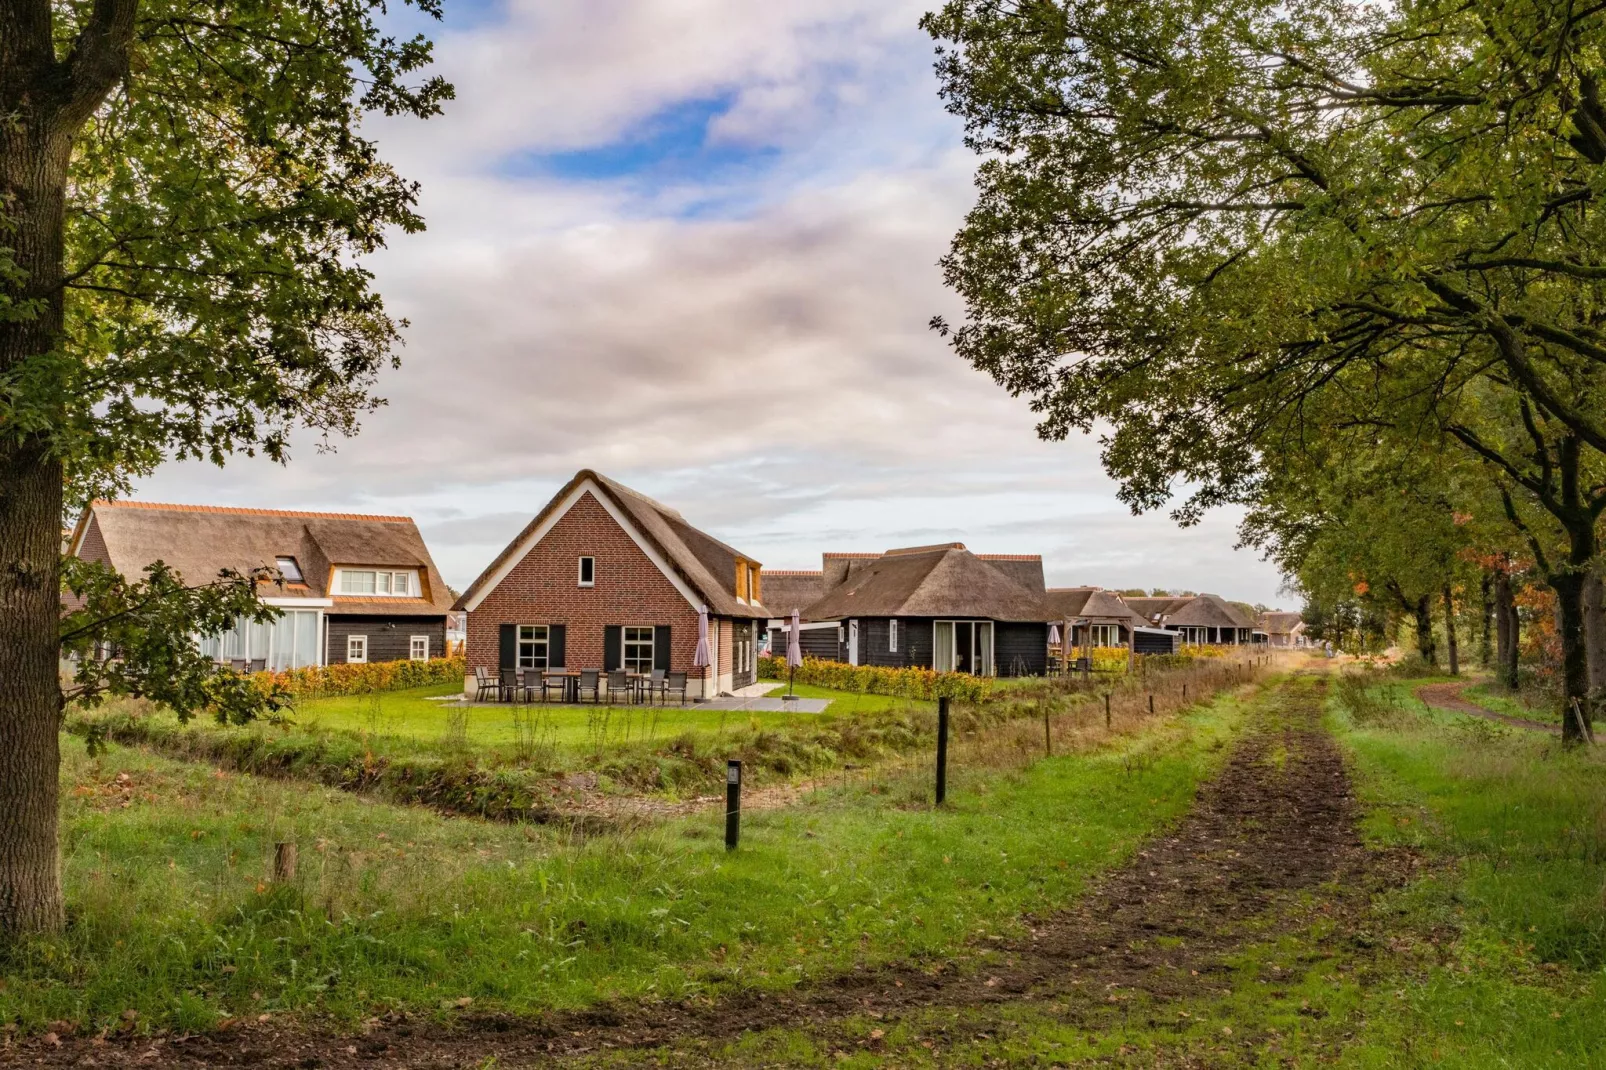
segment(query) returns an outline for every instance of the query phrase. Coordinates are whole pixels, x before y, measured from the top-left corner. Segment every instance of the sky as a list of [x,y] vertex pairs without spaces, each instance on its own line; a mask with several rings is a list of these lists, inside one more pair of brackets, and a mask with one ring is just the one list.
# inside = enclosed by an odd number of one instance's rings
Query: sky
[[408,320],[402,368],[381,378],[386,405],[330,452],[301,441],[287,467],[239,458],[222,470],[196,463],[167,465],[136,488],[142,500],[406,514],[416,518],[447,581],[462,589],[577,469],[591,467],[677,508],[689,521],[773,568],[819,568],[819,555],[958,540],[976,552],[1042,553],[1049,584],[1204,590],[1265,605],[1289,605],[1274,567],[1235,545],[1238,514],[1223,510],[1185,531],[1163,513],[1132,517],[1099,467],[1097,439],[1039,442],[1029,408],[963,362],[926,326],[934,314],[962,320],[960,302],[942,286],[938,262],[972,202],[975,161],[936,94],[932,43],[916,26],[930,0],[447,0],[445,22],[431,25],[439,72],[455,84],[458,98],[433,120],[375,120],[369,127],[386,158],[419,183],[427,233],[398,236],[369,262],[390,312]]

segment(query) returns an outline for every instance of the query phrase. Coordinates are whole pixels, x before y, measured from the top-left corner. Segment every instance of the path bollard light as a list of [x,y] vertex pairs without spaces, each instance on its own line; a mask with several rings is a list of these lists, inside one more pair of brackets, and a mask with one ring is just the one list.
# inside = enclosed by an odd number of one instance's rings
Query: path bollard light
[[742,778],[742,761],[731,758],[727,764],[727,797],[725,843],[727,850],[733,850],[738,846],[740,831],[741,786]]
[[1148,696],[1148,709],[1151,716],[1154,714],[1154,697],[1151,692]]
[[1106,730],[1109,731],[1112,725],[1111,706],[1111,696],[1109,692],[1105,692],[1104,699]]
[[946,776],[947,742],[949,722],[949,698],[944,696],[939,698],[935,797],[938,807],[944,804],[946,792]]

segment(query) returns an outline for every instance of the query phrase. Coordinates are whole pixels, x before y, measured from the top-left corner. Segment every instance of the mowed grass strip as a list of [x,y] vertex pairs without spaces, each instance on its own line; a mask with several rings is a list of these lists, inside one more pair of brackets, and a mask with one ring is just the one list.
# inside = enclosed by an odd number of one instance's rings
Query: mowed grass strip
[[1570,1067],[1601,1065],[1606,1046],[1606,759],[1595,749],[1564,750],[1553,736],[1450,715],[1409,714],[1377,717],[1361,703],[1359,713],[1335,701],[1333,718],[1355,759],[1358,783],[1369,809],[1366,834],[1376,845],[1410,847],[1436,862],[1429,874],[1380,904],[1380,913],[1407,928],[1392,957],[1402,974],[1369,993],[1360,1013],[1367,1027],[1345,1056],[1355,1066]]
[[[748,815],[739,852],[724,851],[719,813],[666,823],[644,832],[579,841],[540,827],[497,825],[369,801],[339,791],[231,774],[119,747],[91,760],[76,740],[64,739],[64,855],[71,919],[65,935],[23,943],[5,953],[0,1018],[34,1030],[59,1019],[96,1030],[132,1009],[147,1026],[204,1030],[225,1016],[310,1012],[350,1022],[393,1008],[530,1011],[612,997],[678,997],[725,985],[785,986],[807,975],[877,960],[968,954],[988,936],[1018,933],[1022,914],[1052,910],[1189,805],[1197,785],[1215,766],[1241,710],[1227,697],[1093,754],[1042,760],[1023,770],[954,769],[948,809],[933,811],[926,779],[865,782],[855,789],[811,793],[800,806]],[[295,886],[264,884],[273,843],[297,842],[302,860]]]

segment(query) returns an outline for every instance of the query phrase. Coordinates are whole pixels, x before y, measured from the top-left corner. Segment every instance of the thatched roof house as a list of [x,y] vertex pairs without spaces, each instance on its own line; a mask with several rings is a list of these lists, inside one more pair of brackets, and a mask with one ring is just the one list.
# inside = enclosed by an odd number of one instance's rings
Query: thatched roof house
[[1217,595],[1207,593],[1188,597],[1125,598],[1126,604],[1136,612],[1147,617],[1152,625],[1180,633],[1183,642],[1193,644],[1237,645],[1251,643],[1255,624],[1237,608]]
[[159,559],[192,584],[209,583],[226,568],[242,573],[271,569],[277,579],[259,584],[258,596],[284,613],[271,629],[245,629],[203,641],[203,647],[220,659],[273,668],[433,657],[445,654],[445,621],[453,596],[435,566],[417,527],[409,517],[138,502],[95,502],[84,512],[73,532],[69,553],[103,563],[131,580]]

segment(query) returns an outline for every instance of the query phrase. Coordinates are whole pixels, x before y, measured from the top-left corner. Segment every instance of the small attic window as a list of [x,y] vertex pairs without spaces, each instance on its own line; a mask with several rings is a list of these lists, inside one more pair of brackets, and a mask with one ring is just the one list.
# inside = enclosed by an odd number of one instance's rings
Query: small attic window
[[281,556],[276,558],[276,566],[286,583],[301,584],[305,582],[303,575],[295,558],[290,556]]

